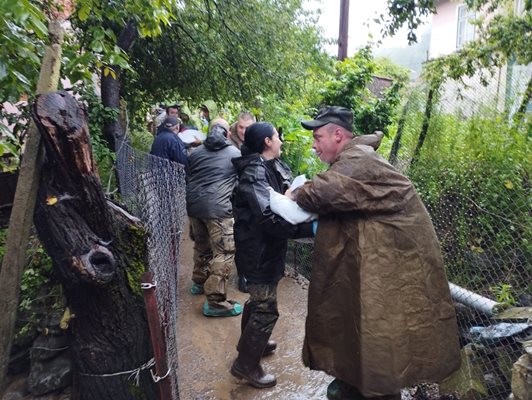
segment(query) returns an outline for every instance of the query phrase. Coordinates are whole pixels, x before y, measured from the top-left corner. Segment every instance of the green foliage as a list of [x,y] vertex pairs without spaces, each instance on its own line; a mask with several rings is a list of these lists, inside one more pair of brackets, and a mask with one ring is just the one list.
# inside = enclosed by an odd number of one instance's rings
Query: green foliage
[[430,14],[435,13],[436,9],[434,0],[388,0],[388,15],[382,14],[375,20],[383,25],[383,32],[384,36],[394,36],[402,26],[406,25],[408,29],[407,36],[409,44],[416,42],[417,38],[415,31],[424,21]]
[[322,163],[312,150],[313,137],[312,132],[302,128],[301,121],[311,119],[311,116],[307,114],[311,100],[316,94],[321,84],[320,79],[321,71],[316,71],[307,82],[306,90],[301,97],[293,98],[289,101],[284,101],[275,95],[265,97],[260,99],[261,108],[251,111],[261,119],[272,122],[279,132],[283,142],[281,159],[288,164],[292,171],[294,176],[305,174],[307,178],[311,178],[317,173],[326,169],[326,164]]
[[20,143],[16,137],[11,132],[7,127],[0,123],[0,172],[11,172],[16,170],[18,166],[20,156],[20,152],[21,148]]
[[304,173],[307,178],[313,177],[316,174],[326,169],[326,164],[322,163],[314,153],[311,148],[313,140],[312,132],[302,128],[299,122],[295,122],[289,127],[283,130],[283,149],[281,157],[290,167],[295,177],[296,176]]
[[7,229],[0,229],[0,263],[2,260],[5,253],[5,245],[7,237]]
[[[244,8],[239,0],[221,2],[196,0],[178,3],[167,0],[149,3],[138,0],[130,0],[113,3],[96,0],[76,2],[76,9],[70,19],[73,28],[64,39],[62,72],[73,82],[90,82],[94,73],[121,79],[122,95],[126,97],[131,126],[136,130],[144,130],[145,116],[150,106],[171,98],[179,98],[197,105],[201,99],[210,98],[222,103],[236,99],[247,109],[257,107],[256,98],[275,93],[285,98],[297,93],[309,70],[327,64],[327,56],[319,50],[321,45],[315,26],[315,18],[301,10],[301,0],[277,1],[250,1]],[[38,76],[37,71],[46,39],[45,16],[45,3],[33,3],[26,0],[17,3],[4,0],[0,5],[3,14],[0,18],[0,25],[7,34],[0,38],[0,60],[9,60],[10,65],[0,62],[0,93],[6,93],[2,98],[16,100],[23,93],[33,93]],[[136,40],[137,44],[130,59],[128,45]]]
[[400,91],[407,78],[398,66],[393,70],[394,75],[402,80],[394,80],[390,87],[379,94],[372,93],[368,87],[377,72],[392,72],[392,67],[383,63],[379,69],[373,58],[371,47],[365,47],[358,51],[354,56],[336,64],[336,75],[326,82],[321,93],[321,97],[318,103],[319,107],[334,105],[347,107],[353,110],[354,121],[354,131],[358,134],[369,134],[377,130],[387,133],[390,124],[392,123],[396,108],[400,101]]
[[17,102],[22,93],[32,93],[37,81],[40,61],[42,54],[44,41],[47,36],[47,29],[43,12],[34,2],[27,0],[14,1],[6,0],[0,0],[0,38],[0,103],[6,101]]
[[18,113],[10,113],[4,108],[0,108],[0,172],[14,172],[18,167],[22,149],[22,142],[23,134],[27,128],[29,119],[29,107],[22,102],[16,104]]
[[390,78],[404,86],[410,81],[410,72],[407,68],[400,66],[396,64],[388,58],[384,57],[376,57],[374,60],[376,66],[375,69],[375,75],[382,77]]
[[160,37],[139,41],[135,44],[131,56],[132,71],[128,71],[124,77],[124,90],[133,125],[139,128],[150,105],[175,97],[177,92],[179,98],[195,105],[208,98],[213,99],[219,104],[237,100],[245,109],[260,108],[260,99],[273,94],[284,100],[301,94],[302,86],[312,70],[328,63],[327,56],[320,52],[320,40],[317,34],[313,18],[303,13],[300,0],[278,1],[248,1],[245,8],[240,2],[235,0],[220,2],[195,0],[186,2],[175,12],[176,22],[164,29]]
[[80,95],[80,101],[84,102],[87,108],[88,114],[88,121],[91,144],[93,155],[97,165],[102,185],[106,186],[106,182],[111,181],[114,177],[114,164],[116,156],[109,148],[103,135],[101,129],[105,121],[114,120],[118,115],[118,110],[103,106],[99,98],[96,94],[92,85],[82,84],[76,88],[76,93]]
[[148,153],[150,152],[152,143],[153,143],[154,137],[151,133],[146,130],[132,130],[130,138],[130,143],[133,148],[140,150],[144,152]]
[[492,293],[495,297],[496,301],[503,304],[507,306],[514,306],[518,303],[513,294],[512,286],[508,284],[502,283],[501,284],[494,286],[490,288]]
[[[105,22],[101,25],[112,24],[125,26],[129,20],[135,19],[140,34],[144,37],[148,37],[160,35],[162,30],[162,25],[168,25],[173,18],[173,14],[175,3],[169,0],[160,0],[148,3],[138,0],[129,0],[118,2],[121,4],[109,4],[108,2],[99,0],[87,0],[77,3],[77,18],[82,22],[87,22],[90,24],[96,22]],[[97,36],[94,40],[98,40]]]
[[[17,339],[33,332],[43,315],[55,310],[64,308],[61,286],[53,281],[52,261],[36,238],[32,237],[28,246],[26,254],[26,263],[21,280],[17,324],[18,330],[16,337]],[[5,253],[5,246],[7,234],[7,228],[0,230],[0,264]]]
[[122,240],[120,242],[120,252],[129,260],[127,261],[128,267],[125,271],[130,290],[138,296],[142,298],[142,290],[139,284],[142,275],[147,269],[147,256],[148,252],[146,247],[147,239],[147,234],[143,227],[131,225],[126,231],[122,232],[123,236]]
[[[528,273],[527,262],[532,256],[532,219],[530,215],[530,173],[532,166],[530,156],[531,144],[527,122],[511,125],[505,115],[489,107],[466,119],[459,115],[448,114],[435,110],[431,120],[429,133],[417,164],[407,172],[418,190],[433,219],[442,246],[450,280],[474,290],[487,291],[494,282],[508,282],[517,294],[529,291]],[[403,134],[403,145],[400,159],[408,160],[414,149],[422,121],[422,104],[417,104],[409,112]]]
[[43,316],[55,310],[60,310],[64,308],[64,304],[61,286],[53,280],[52,261],[36,238],[31,239],[27,252],[27,256],[28,262],[24,270],[21,281],[18,324],[20,328],[16,335],[17,337],[21,337],[33,332]]
[[91,73],[97,73],[102,69],[104,76],[111,75],[115,80],[118,76],[116,68],[131,70],[131,66],[127,52],[129,50],[122,45],[125,40],[126,35],[132,35],[133,39],[139,37],[152,37],[160,35],[164,26],[169,25],[174,16],[176,4],[170,0],[161,0],[149,3],[141,0],[129,0],[121,1],[117,4],[99,0],[88,0],[76,3],[75,13],[70,19],[74,29],[64,53],[65,57],[64,71],[73,83],[81,79],[87,81],[91,79]]

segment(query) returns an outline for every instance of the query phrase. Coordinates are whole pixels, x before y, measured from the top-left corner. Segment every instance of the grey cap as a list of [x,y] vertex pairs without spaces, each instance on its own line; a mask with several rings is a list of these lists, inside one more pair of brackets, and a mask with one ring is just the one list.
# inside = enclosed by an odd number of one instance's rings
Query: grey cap
[[312,130],[323,126],[329,123],[333,123],[342,127],[346,129],[351,132],[353,132],[352,123],[353,125],[353,115],[351,110],[347,108],[343,107],[335,106],[330,106],[332,107],[323,108],[320,110],[314,120],[306,121],[302,121],[301,124],[305,129]]
[[170,116],[172,117],[168,117],[164,120],[163,125],[164,127],[169,128],[173,127],[177,125],[179,125],[183,122],[178,118],[174,117]]

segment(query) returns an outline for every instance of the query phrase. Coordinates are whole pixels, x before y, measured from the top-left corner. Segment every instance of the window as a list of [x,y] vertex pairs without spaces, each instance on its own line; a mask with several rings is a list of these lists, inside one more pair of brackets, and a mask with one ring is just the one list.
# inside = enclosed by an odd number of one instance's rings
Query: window
[[475,26],[470,22],[475,19],[475,12],[468,9],[466,5],[459,5],[457,11],[458,11],[457,20],[457,38],[456,45],[457,49],[461,49],[466,43],[473,40],[475,35]]

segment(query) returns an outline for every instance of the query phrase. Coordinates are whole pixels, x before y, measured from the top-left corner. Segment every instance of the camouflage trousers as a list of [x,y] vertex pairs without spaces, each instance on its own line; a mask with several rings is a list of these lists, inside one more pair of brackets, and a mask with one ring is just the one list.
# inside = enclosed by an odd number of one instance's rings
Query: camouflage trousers
[[202,219],[189,217],[191,238],[194,242],[194,265],[192,279],[197,284],[203,285],[205,294],[209,303],[224,302],[227,298],[226,286],[230,271],[234,264],[235,247],[233,233],[233,224],[234,222],[232,218],[220,219]]

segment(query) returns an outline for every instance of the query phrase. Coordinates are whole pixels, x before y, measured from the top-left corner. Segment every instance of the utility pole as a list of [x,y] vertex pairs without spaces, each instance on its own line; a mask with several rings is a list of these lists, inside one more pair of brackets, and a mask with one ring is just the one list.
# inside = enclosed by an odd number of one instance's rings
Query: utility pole
[[341,0],[340,9],[339,33],[338,44],[338,60],[342,61],[347,57],[348,43],[348,35],[349,13],[349,0]]

